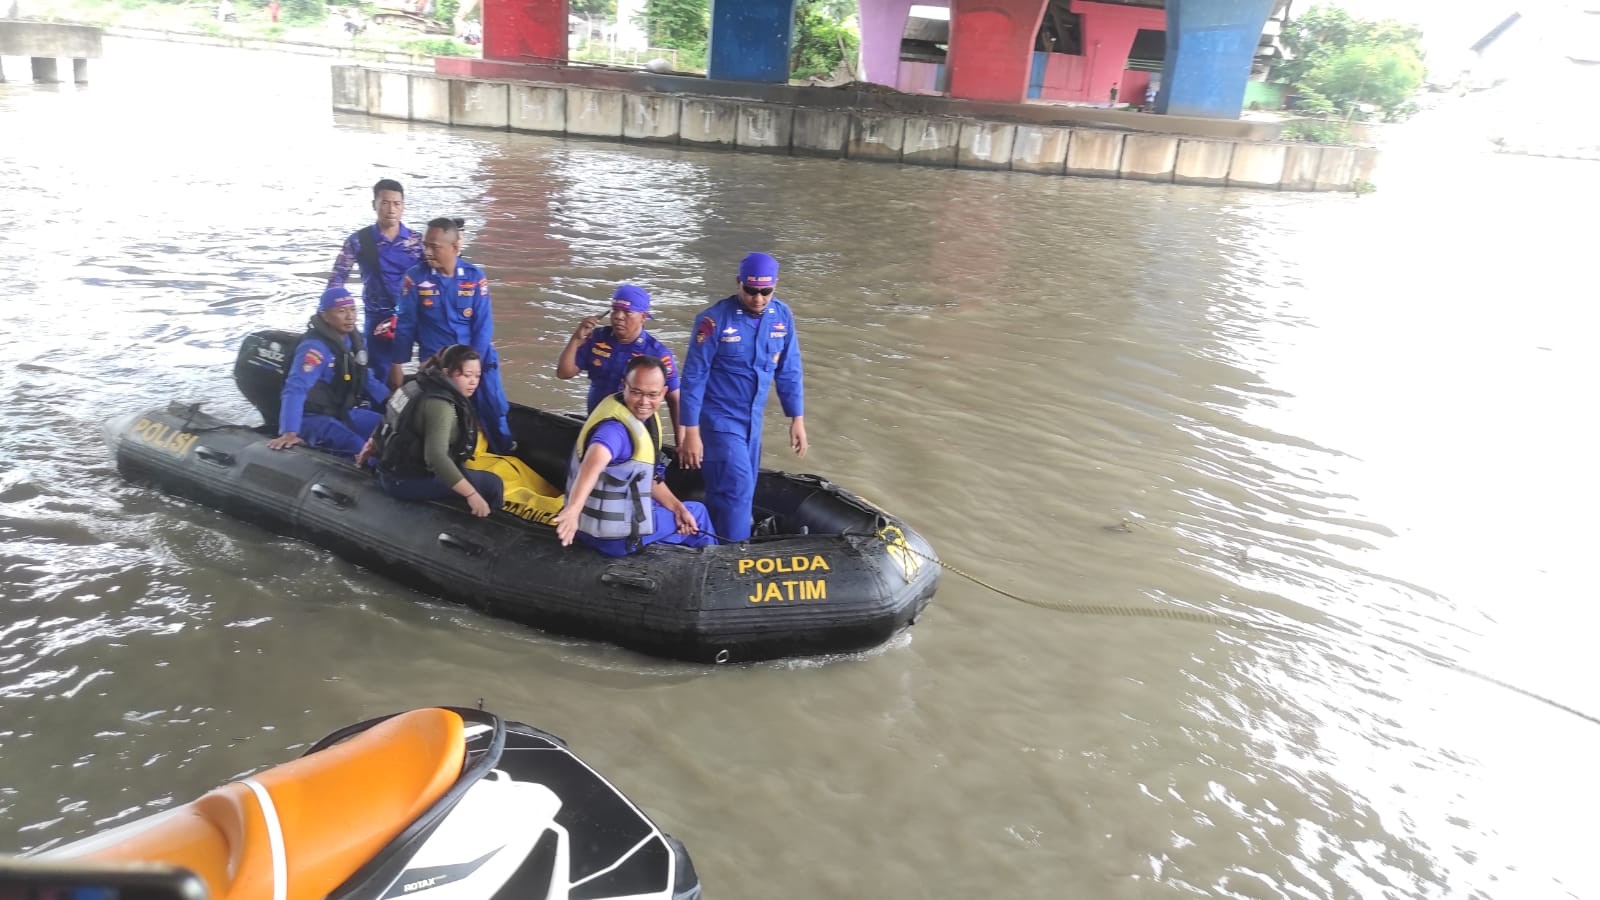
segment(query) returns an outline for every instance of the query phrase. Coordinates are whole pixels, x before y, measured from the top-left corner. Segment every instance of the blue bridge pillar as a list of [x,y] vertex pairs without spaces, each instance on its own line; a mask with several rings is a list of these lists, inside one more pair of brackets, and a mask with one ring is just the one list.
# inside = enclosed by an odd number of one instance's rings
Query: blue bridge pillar
[[789,76],[789,58],[793,24],[794,0],[712,0],[708,70],[708,78],[749,82],[787,83]]
[[1169,115],[1238,119],[1251,66],[1266,20],[1274,5],[1274,0],[1166,0],[1166,51],[1162,84],[1156,111]]

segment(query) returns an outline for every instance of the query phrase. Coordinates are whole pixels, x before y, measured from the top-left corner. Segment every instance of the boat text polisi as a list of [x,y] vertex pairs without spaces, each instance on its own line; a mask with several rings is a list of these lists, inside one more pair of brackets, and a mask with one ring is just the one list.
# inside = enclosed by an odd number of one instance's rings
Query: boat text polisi
[[178,457],[184,456],[200,436],[142,416],[130,430],[131,435],[139,441],[163,452]]
[[[817,601],[827,600],[827,582],[825,576],[812,578],[756,581],[746,601],[752,604],[772,602]],[[809,556],[767,557],[739,560],[738,574],[754,573],[761,575],[829,572],[831,568],[823,556],[814,554]]]

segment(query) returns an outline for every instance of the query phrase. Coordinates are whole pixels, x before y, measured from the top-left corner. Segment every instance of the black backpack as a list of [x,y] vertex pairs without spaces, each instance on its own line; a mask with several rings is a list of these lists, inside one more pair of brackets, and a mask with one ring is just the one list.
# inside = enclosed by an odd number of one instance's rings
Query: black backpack
[[293,355],[303,333],[269,329],[251,333],[242,340],[234,371],[235,382],[240,391],[262,416],[265,425],[274,435],[278,431],[281,394]]

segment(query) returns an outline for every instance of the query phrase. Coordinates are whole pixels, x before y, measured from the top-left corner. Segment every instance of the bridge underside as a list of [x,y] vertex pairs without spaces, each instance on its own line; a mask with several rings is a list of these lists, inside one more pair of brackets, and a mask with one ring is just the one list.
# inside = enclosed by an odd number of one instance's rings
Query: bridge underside
[[[902,59],[912,0],[861,0],[861,79],[897,87],[976,101],[1020,103],[1034,97],[1113,106],[1118,99],[1146,106],[1147,85],[1159,82],[1154,111],[1194,117],[1237,118],[1263,27],[1279,0],[1036,0],[949,0],[947,49],[923,41],[939,62]],[[795,0],[711,0],[709,74],[711,79],[751,83],[787,83]],[[568,0],[484,0],[484,59],[495,63],[558,64],[567,60]],[[1157,67],[1151,59],[1136,71],[1129,66],[1136,45],[1164,44]],[[906,70],[932,83],[906,86]]]

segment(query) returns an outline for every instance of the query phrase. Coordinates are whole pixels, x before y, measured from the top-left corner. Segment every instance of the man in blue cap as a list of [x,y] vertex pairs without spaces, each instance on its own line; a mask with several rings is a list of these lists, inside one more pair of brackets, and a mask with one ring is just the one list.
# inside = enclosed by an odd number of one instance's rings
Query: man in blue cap
[[452,344],[470,345],[481,358],[482,380],[472,398],[480,423],[493,453],[510,454],[515,446],[507,420],[509,405],[499,376],[499,356],[492,345],[493,329],[491,300],[485,270],[460,256],[461,232],[465,224],[461,219],[437,218],[429,221],[423,242],[424,262],[408,271],[397,315],[393,353],[387,380],[391,389],[399,388],[404,378],[402,364],[411,361],[414,346],[424,360]]
[[778,273],[778,261],[764,253],[751,253],[740,263],[737,293],[700,312],[682,374],[681,420],[685,426],[678,457],[685,468],[703,467],[705,500],[718,536],[729,541],[745,540],[751,535],[753,502],[761,454],[763,413],[770,385],[775,384],[785,414],[791,418],[789,433],[792,450],[803,458],[808,445],[803,418],[802,362],[794,318],[788,306],[774,295]]
[[327,288],[320,300],[318,313],[309,319],[308,328],[295,348],[280,399],[279,436],[267,444],[271,449],[280,450],[304,444],[354,456],[382,420],[382,412],[357,406],[365,401],[380,409],[389,392],[370,370],[362,337],[357,330],[356,301],[344,287]]
[[404,211],[404,191],[400,182],[385,178],[374,184],[372,205],[377,221],[353,233],[347,238],[336,260],[327,288],[345,287],[353,266],[359,265],[365,318],[363,330],[369,358],[369,369],[384,378],[387,374],[392,353],[396,311],[402,292],[402,280],[408,270],[422,259],[422,236],[406,227],[401,221]]
[[652,356],[661,360],[666,383],[666,403],[675,429],[676,443],[681,443],[681,426],[683,421],[679,416],[680,380],[675,359],[670,349],[643,328],[645,320],[652,319],[650,294],[636,285],[622,284],[613,293],[609,326],[598,326],[599,316],[590,316],[581,320],[559,357],[556,376],[564,381],[585,372],[590,379],[587,398],[587,412],[592,413],[603,399],[622,390],[624,373],[630,360],[640,356]]

